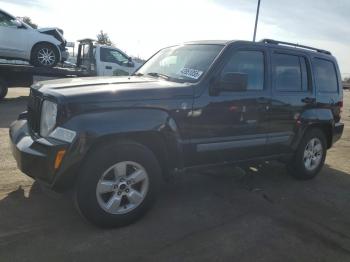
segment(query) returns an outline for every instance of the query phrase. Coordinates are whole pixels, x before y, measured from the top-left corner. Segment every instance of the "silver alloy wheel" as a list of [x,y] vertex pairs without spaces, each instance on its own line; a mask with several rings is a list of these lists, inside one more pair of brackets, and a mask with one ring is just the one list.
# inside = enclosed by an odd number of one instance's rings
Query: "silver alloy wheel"
[[54,51],[48,48],[41,48],[38,53],[37,58],[41,65],[50,66],[54,64],[56,59]]
[[304,164],[306,170],[311,171],[315,170],[320,164],[323,156],[323,147],[321,142],[320,139],[316,138],[312,138],[307,144],[304,151],[304,158],[303,156]]
[[137,163],[132,161],[122,161],[108,168],[102,175],[97,184],[96,193],[98,203],[103,210],[111,214],[124,214],[130,212],[141,204],[146,196],[149,186],[149,180],[148,175],[144,167]]

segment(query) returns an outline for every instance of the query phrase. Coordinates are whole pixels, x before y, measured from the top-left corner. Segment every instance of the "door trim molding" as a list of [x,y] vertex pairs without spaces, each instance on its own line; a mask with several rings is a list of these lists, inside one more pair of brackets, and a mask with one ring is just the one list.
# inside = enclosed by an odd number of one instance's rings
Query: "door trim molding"
[[266,138],[255,138],[253,139],[248,139],[232,141],[220,142],[213,143],[199,144],[197,146],[197,152],[203,152],[214,151],[244,147],[249,147],[262,145],[266,144]]
[[196,152],[202,152],[215,151],[229,149],[250,147],[280,143],[285,143],[289,141],[292,136],[292,132],[279,132],[277,133],[271,133],[255,135],[249,135],[229,137],[219,137],[189,140],[188,142],[192,144],[196,144]]

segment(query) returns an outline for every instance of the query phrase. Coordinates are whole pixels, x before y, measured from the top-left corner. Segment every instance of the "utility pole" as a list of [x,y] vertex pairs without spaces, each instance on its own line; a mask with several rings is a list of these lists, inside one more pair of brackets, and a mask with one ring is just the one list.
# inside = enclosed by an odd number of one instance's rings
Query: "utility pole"
[[253,42],[257,41],[256,40],[256,35],[258,22],[260,7],[260,1],[262,0],[258,0],[258,2],[256,14],[255,24],[254,31]]

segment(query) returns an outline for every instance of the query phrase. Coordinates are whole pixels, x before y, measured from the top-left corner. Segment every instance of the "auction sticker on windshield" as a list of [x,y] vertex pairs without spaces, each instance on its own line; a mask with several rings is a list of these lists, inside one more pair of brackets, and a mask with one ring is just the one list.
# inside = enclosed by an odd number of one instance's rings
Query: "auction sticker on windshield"
[[199,70],[188,68],[184,68],[180,70],[179,74],[186,77],[194,79],[198,79],[202,74],[204,72]]

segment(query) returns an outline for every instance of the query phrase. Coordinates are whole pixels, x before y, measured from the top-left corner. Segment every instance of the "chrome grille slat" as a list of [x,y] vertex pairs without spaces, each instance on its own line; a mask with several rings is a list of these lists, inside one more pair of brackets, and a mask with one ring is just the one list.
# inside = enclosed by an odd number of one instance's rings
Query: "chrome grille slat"
[[39,133],[40,129],[41,106],[42,102],[42,98],[36,95],[31,92],[29,101],[28,106],[28,123],[31,130],[32,131],[35,133]]

